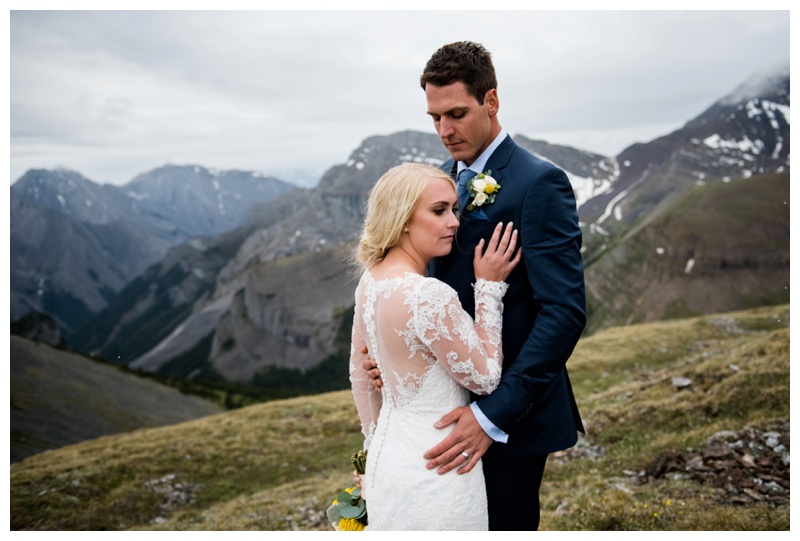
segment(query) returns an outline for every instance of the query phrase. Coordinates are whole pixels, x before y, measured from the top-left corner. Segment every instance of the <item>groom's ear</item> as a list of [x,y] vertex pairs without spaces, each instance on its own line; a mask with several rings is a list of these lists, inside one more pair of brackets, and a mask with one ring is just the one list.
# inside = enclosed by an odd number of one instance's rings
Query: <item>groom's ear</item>
[[484,106],[490,116],[496,116],[499,110],[499,99],[497,89],[491,89],[487,91],[484,97]]

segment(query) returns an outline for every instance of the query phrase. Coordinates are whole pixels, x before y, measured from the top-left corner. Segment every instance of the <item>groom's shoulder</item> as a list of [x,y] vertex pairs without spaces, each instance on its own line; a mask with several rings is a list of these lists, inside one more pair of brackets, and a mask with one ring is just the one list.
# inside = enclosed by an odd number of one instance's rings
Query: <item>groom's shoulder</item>
[[508,145],[509,158],[510,162],[515,162],[529,165],[537,167],[542,167],[546,168],[550,167],[557,168],[553,163],[540,156],[534,154],[526,148],[516,143],[509,134],[508,140],[503,143]]
[[524,170],[531,174],[538,175],[549,173],[563,173],[562,169],[551,162],[541,157],[535,155],[527,149],[515,144],[512,152],[510,156],[508,164],[510,168]]

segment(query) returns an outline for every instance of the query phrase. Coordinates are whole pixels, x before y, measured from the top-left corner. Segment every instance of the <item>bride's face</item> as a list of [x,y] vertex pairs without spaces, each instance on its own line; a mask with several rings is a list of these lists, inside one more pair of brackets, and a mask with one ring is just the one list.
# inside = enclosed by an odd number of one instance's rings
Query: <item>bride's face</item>
[[450,183],[445,180],[437,178],[431,178],[421,196],[417,206],[408,223],[407,239],[415,251],[422,255],[426,261],[449,253],[459,222],[456,212],[457,199],[455,191]]

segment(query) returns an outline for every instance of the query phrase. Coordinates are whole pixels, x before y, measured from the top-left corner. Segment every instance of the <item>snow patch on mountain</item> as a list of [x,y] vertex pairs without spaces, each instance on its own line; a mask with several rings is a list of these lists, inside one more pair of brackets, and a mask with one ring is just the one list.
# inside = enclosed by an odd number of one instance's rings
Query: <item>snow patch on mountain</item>
[[703,143],[708,146],[715,149],[731,149],[746,153],[751,152],[754,154],[760,154],[764,148],[764,143],[760,140],[751,141],[747,135],[744,135],[741,140],[731,139],[725,140],[719,134],[715,134],[703,140]]
[[581,177],[572,173],[566,172],[572,186],[576,201],[576,205],[579,209],[582,204],[592,198],[609,190],[613,184],[611,179],[596,179],[589,177]]

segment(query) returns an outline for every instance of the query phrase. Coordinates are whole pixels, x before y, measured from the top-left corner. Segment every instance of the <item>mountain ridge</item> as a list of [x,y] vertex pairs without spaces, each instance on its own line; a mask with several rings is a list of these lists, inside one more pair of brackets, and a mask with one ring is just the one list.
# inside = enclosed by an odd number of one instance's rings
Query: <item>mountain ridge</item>
[[[789,169],[789,76],[773,73],[756,79],[763,84],[746,83],[717,101],[678,130],[647,143],[638,143],[625,149],[617,158],[621,167],[619,176],[612,188],[594,197],[581,207],[581,220],[587,224],[586,232],[587,242],[593,246],[586,255],[591,259],[596,256],[593,251],[602,247],[604,237],[623,231],[648,213],[658,213],[660,208],[673,204],[676,199],[697,183],[717,182],[771,172],[779,172]],[[764,93],[757,98],[751,95],[756,87]],[[747,87],[750,92],[738,90]]]
[[[94,316],[92,323],[80,331],[74,346],[82,351],[157,371],[170,363],[169,355],[196,355],[199,373],[213,374],[237,357],[251,376],[271,367],[310,367],[336,353],[332,345],[312,338],[318,333],[330,340],[353,301],[340,281],[335,288],[338,306],[314,304],[313,296],[326,300],[327,291],[314,290],[334,264],[333,253],[340,259],[360,230],[367,194],[378,177],[389,168],[407,160],[437,165],[449,158],[437,135],[407,130],[390,135],[369,137],[342,163],[329,168],[314,189],[299,188],[252,207],[242,227],[213,237],[198,238],[179,246],[120,291],[113,304]],[[757,98],[734,104],[723,98],[680,129],[648,143],[633,145],[615,159],[515,134],[519,145],[565,169],[581,206],[578,210],[584,235],[583,255],[589,277],[602,289],[602,274],[590,272],[592,266],[619,260],[619,248],[638,231],[670,211],[685,194],[699,184],[725,183],[736,175],[762,177],[762,172],[789,171],[788,77]],[[294,269],[294,275],[282,279],[305,278],[304,306],[284,300],[278,308],[269,304],[264,286],[263,276],[277,276],[280,264]],[[258,347],[262,343],[272,343],[273,355]],[[297,262],[309,256],[311,272]],[[315,310],[319,312],[311,319],[302,313]],[[298,344],[314,344],[304,350]],[[307,326],[315,319],[316,330]],[[223,320],[225,332],[217,329]],[[279,290],[282,283],[269,286]]]
[[[11,318],[19,318],[29,310],[47,312],[58,321],[67,338],[93,315],[103,309],[119,290],[163,256],[170,247],[200,236],[217,234],[238,227],[244,223],[253,204],[294,189],[290,184],[253,172],[207,170],[199,166],[164,166],[139,175],[124,186],[100,185],[71,170],[30,170],[11,186]],[[74,257],[75,247],[87,246],[81,257]],[[242,208],[231,209],[231,201],[236,201]]]
[[[391,135],[367,138],[345,163],[333,167],[324,175],[316,189],[308,193],[307,204],[300,203],[291,216],[302,216],[299,222],[290,216],[256,232],[244,242],[236,256],[220,274],[214,297],[237,294],[244,298],[258,299],[260,295],[253,291],[251,278],[258,268],[269,268],[270,263],[307,251],[324,252],[329,243],[341,243],[357,237],[369,188],[384,171],[402,161],[415,161],[437,165],[449,157],[442,151],[438,136],[406,131]],[[582,222],[592,211],[592,201],[619,194],[616,184],[625,178],[625,163],[615,159],[516,135],[515,139],[523,148],[551,160],[566,170],[577,196],[586,198],[578,208]],[[671,151],[661,159],[677,156],[676,167],[665,169],[676,172],[673,177],[663,174],[653,189],[660,195],[651,197],[657,204],[643,200],[648,220],[652,220],[672,207],[685,192],[700,182],[712,182],[711,172],[717,172],[713,161],[730,155],[730,148],[707,156],[708,163],[698,159],[691,162],[691,170],[681,162],[682,152]],[[226,321],[225,339],[214,339],[215,346],[209,358],[212,365],[219,360],[220,344],[234,336],[238,324],[244,329],[257,329],[263,340],[280,334],[293,335],[294,331],[288,323],[278,332],[268,331],[245,312],[229,304],[228,312],[221,315]],[[711,109],[677,132],[643,147],[640,154],[629,148],[627,155],[641,161],[668,141],[690,139],[688,130],[706,126],[705,118],[718,118],[721,112]],[[587,248],[584,258],[601,260],[606,253],[612,262],[618,257],[602,248],[597,242],[607,243],[610,235],[592,234],[594,223],[584,224]],[[733,109],[745,115],[734,123],[722,122],[733,132],[745,126],[744,119],[753,117],[747,113],[747,103]],[[284,366],[288,361],[277,353],[270,359],[261,358],[262,365]],[[621,239],[632,231],[634,221],[631,217],[631,223],[623,222],[615,228]],[[779,171],[788,159],[788,154],[780,155],[776,159],[764,163]],[[295,367],[305,367],[314,363],[294,354],[292,361]],[[285,305],[279,317],[291,322],[294,308]],[[587,268],[587,279],[601,282],[603,277]],[[330,351],[306,352],[318,362]],[[272,351],[289,351],[291,339],[283,345],[275,345]],[[252,353],[239,350],[238,354],[250,359],[246,364],[252,367]],[[784,95],[785,86],[780,86],[773,94],[779,98]],[[703,168],[712,171],[701,178],[695,173]],[[333,329],[337,323],[333,318],[323,325]],[[623,196],[617,205],[630,205]],[[649,184],[646,179],[639,184],[643,190]],[[349,304],[347,295],[343,295],[340,302]],[[764,125],[765,119],[756,119],[758,125]],[[191,343],[187,340],[183,349],[188,349]],[[777,127],[783,130],[789,125],[781,124]],[[613,211],[609,222],[617,219]],[[773,302],[785,298],[779,294]],[[593,302],[598,309],[603,303]],[[735,303],[723,307],[732,309]],[[629,197],[637,197],[634,190]],[[677,144],[669,143],[668,149]]]

